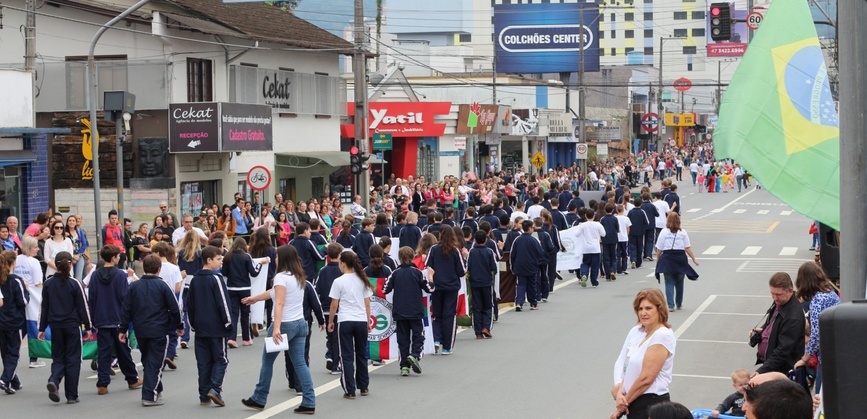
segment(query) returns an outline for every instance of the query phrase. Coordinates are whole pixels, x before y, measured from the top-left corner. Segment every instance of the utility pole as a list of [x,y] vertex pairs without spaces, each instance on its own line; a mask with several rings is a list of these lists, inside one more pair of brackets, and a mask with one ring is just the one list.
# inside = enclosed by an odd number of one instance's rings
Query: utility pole
[[25,39],[25,70],[30,71],[35,73],[36,41],[36,35],[35,31],[36,21],[36,0],[26,0],[25,5],[26,11],[27,9],[26,16],[25,31],[24,35]]
[[[580,142],[586,144],[586,132],[585,121],[586,117],[585,108],[585,98],[584,69],[585,37],[589,28],[584,27],[583,10],[585,3],[579,3],[579,22],[581,30],[581,34],[579,38],[579,71],[578,75],[579,91],[579,128]],[[582,171],[586,176],[588,165],[588,159],[584,158],[582,166]]]
[[839,16],[838,24],[843,32],[851,35],[839,37],[841,57],[848,57],[839,61],[840,89],[840,175],[840,184],[841,216],[840,277],[845,278],[842,282],[842,299],[849,302],[864,298],[867,287],[867,260],[864,256],[867,252],[867,240],[859,233],[867,226],[867,215],[863,210],[865,192],[861,180],[867,178],[867,166],[863,163],[867,157],[867,150],[862,140],[863,128],[867,122],[867,82],[859,71],[867,65],[867,45],[863,41],[867,36],[867,30],[862,23],[867,17],[867,6],[862,2],[843,1],[838,4]]
[[721,102],[721,65],[722,61],[718,61],[718,83],[716,93],[716,102],[715,111],[718,117],[720,108]]
[[[368,109],[367,76],[366,55],[364,49],[364,35],[365,31],[363,9],[363,0],[354,0],[354,39],[355,49],[353,58],[354,74],[354,90],[355,112],[354,122],[355,140],[360,152],[362,159],[368,157],[369,147],[367,137],[368,131],[367,127]],[[366,207],[369,203],[369,180],[370,176],[369,169],[363,169],[358,176],[358,193],[362,199],[362,206]],[[364,161],[361,166],[364,167]]]

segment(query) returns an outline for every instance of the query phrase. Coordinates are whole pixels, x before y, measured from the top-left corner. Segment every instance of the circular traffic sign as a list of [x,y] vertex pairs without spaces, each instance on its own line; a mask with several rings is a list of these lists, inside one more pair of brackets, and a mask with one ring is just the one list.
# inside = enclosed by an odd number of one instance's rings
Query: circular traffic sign
[[692,84],[691,80],[688,79],[684,77],[682,77],[674,81],[673,85],[676,91],[685,92],[691,88]]
[[671,145],[673,148],[676,144],[675,140],[671,138],[669,138],[668,143],[670,147]]
[[655,113],[648,113],[642,116],[641,124],[644,130],[649,133],[653,133],[657,131],[658,127],[658,115]]
[[580,143],[576,145],[576,150],[577,154],[582,155],[586,154],[587,152],[587,145],[584,143]]
[[749,29],[754,30],[758,29],[763,19],[763,15],[758,12],[751,12],[747,17],[746,21]]
[[258,191],[264,190],[268,188],[272,180],[271,172],[265,166],[254,166],[248,171],[246,180],[251,189]]

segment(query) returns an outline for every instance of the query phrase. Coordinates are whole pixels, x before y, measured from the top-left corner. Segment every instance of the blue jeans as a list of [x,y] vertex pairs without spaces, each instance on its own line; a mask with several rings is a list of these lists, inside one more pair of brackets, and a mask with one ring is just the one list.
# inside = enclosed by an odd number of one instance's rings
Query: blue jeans
[[[312,379],[304,357],[305,340],[308,333],[308,327],[304,318],[281,323],[280,333],[287,335],[289,346],[288,352],[303,392],[303,398],[301,406],[315,408],[315,396]],[[262,363],[259,379],[251,399],[262,405],[266,405],[272,379],[274,363],[280,352],[267,353],[263,348]],[[267,329],[267,338],[271,339],[273,331],[273,324]]]
[[666,299],[669,309],[676,307],[679,308],[682,306],[684,286],[684,274],[664,274]]
[[581,267],[581,272],[582,276],[588,275],[592,285],[594,286],[598,286],[598,282],[597,280],[599,275],[601,262],[601,253],[586,253],[583,255],[583,259]]
[[698,173],[696,172],[691,172],[692,182],[693,185],[695,186],[697,182],[697,177]]

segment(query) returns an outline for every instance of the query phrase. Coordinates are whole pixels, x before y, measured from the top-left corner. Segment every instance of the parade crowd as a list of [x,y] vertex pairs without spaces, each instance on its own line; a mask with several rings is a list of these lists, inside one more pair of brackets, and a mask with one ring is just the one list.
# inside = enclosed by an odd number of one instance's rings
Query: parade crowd
[[[162,369],[176,369],[177,350],[194,349],[199,379],[198,393],[200,404],[225,406],[222,390],[230,349],[251,346],[257,337],[270,341],[263,352],[260,380],[243,405],[260,411],[266,407],[275,359],[284,352],[288,385],[304,398],[294,412],[313,415],[316,405],[310,369],[310,340],[314,322],[326,333],[326,354],[314,354],[332,374],[340,376],[346,400],[371,394],[368,364],[382,362],[368,354],[368,333],[375,325],[370,320],[371,278],[386,278],[384,292],[392,294],[401,376],[422,372],[424,296],[429,295],[435,354],[454,354],[458,297],[463,280],[471,302],[472,328],[477,339],[492,339],[500,303],[514,303],[516,311],[537,310],[551,298],[558,277],[557,254],[566,251],[560,233],[575,226],[582,257],[576,273],[580,286],[597,288],[651,262],[664,290],[643,290],[633,304],[639,323],[629,334],[615,370],[614,398],[618,409],[611,416],[646,417],[651,405],[667,401],[675,341],[667,322],[669,314],[683,308],[685,278],[698,279],[688,234],[680,226],[681,203],[677,183],[688,169],[697,188],[717,193],[749,185],[747,173],[730,161],[715,162],[711,143],[595,162],[584,173],[575,165],[532,175],[521,170],[475,173],[435,180],[392,178],[371,187],[369,203],[356,196],[346,209],[336,194],[294,202],[276,193],[273,202],[265,202],[257,191],[249,202],[236,193],[232,205],[212,205],[195,214],[174,215],[162,201],[152,223],[134,224],[111,211],[101,233],[106,246],[93,250],[79,215],[40,214],[21,233],[15,216],[0,225],[0,293],[0,344],[4,365],[0,389],[11,395],[22,387],[15,373],[24,331],[40,342],[50,339],[52,364],[47,389],[52,402],[61,401],[60,384],[67,403],[77,403],[83,341],[97,339],[97,355],[90,366],[97,371],[97,394],[108,394],[112,376],[120,372],[130,389],[142,388],[142,406],[162,405]],[[771,279],[771,290],[775,303],[759,333],[759,372],[788,372],[804,354],[816,355],[818,339],[804,342],[804,316],[790,307],[791,280]],[[515,301],[498,301],[495,284],[502,260],[517,280]],[[798,274],[798,295],[808,304],[829,289],[813,271],[803,276],[813,287],[801,288],[802,272]],[[25,314],[28,303],[41,313],[34,331],[27,326]],[[133,334],[142,358],[143,373],[136,371],[130,347]],[[267,276],[266,291],[253,294],[252,277]],[[265,306],[261,323],[251,321],[251,307]],[[30,357],[30,368],[46,366],[38,358]],[[735,389],[750,378],[735,374]],[[647,371],[648,362],[656,367],[655,376]],[[774,348],[790,344],[788,353]],[[650,191],[655,179],[660,190]]]

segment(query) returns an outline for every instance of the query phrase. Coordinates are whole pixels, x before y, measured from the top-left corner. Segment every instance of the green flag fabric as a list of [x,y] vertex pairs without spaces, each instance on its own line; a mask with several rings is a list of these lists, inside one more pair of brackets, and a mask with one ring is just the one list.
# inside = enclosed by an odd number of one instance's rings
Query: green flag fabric
[[714,153],[717,158],[731,157],[752,174],[768,191],[800,213],[840,230],[839,121],[836,106],[831,94],[824,58],[807,1],[800,0],[774,0],[735,73],[722,99],[718,124],[713,134]]

